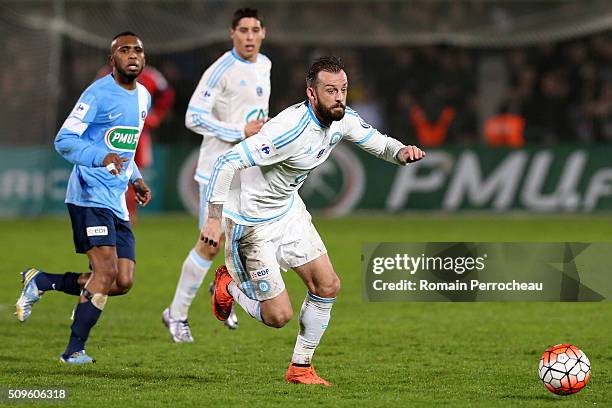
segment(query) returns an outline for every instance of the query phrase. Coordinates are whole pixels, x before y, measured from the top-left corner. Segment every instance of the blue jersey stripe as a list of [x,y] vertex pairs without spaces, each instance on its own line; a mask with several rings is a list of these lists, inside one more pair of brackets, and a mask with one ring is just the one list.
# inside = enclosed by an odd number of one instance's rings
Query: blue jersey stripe
[[280,144],[276,146],[278,150],[279,149],[286,146],[295,140],[304,132],[308,125],[309,121],[307,121],[301,129],[300,129],[291,136],[291,138],[287,138],[280,143]]
[[235,60],[235,59],[231,58],[227,63],[225,63],[223,67],[216,73],[214,77],[211,76],[211,78],[208,84],[210,88],[214,88],[227,70],[234,64]]
[[285,215],[293,206],[294,200],[295,198],[293,194],[289,203],[286,209],[279,213],[271,217],[265,218],[257,218],[244,216],[226,209],[222,209],[225,216],[229,216],[230,218],[239,220],[243,222],[254,223],[261,223],[277,219]]
[[224,140],[232,142],[242,140],[242,132],[232,129],[223,128],[212,123],[202,118],[202,116],[198,114],[194,114],[193,118],[197,125],[204,127],[218,136]]
[[208,87],[213,87],[213,79],[214,79],[218,76],[219,72],[223,70],[227,65],[233,63],[233,58],[229,55],[228,55],[217,65],[211,74],[207,82]]
[[240,143],[246,155],[250,165],[253,166],[255,165],[255,162],[248,147],[245,140]]
[[308,115],[309,114],[305,113],[300,120],[296,126],[290,130],[272,139],[272,142],[276,144],[279,141],[288,135],[293,133],[295,131],[300,128],[303,122],[303,121],[307,119]]
[[229,152],[219,157],[215,163],[213,171],[207,192],[206,201],[210,201],[216,182],[220,169],[227,163],[232,160],[236,161],[240,161],[241,159],[239,155],[235,156],[231,155],[228,158],[228,153],[236,154],[232,152]]
[[188,112],[193,112],[203,114],[209,114],[210,112],[206,110],[195,107],[191,105],[189,105],[187,109]]
[[223,134],[230,136],[236,136],[241,137],[241,131],[234,129],[224,127],[216,124],[206,119],[200,114],[195,114],[194,118],[198,121],[204,126],[208,127],[213,131],[217,131]]
[[366,142],[373,136],[376,131],[376,129],[372,129],[366,136],[359,140],[354,143],[359,145],[362,144]]

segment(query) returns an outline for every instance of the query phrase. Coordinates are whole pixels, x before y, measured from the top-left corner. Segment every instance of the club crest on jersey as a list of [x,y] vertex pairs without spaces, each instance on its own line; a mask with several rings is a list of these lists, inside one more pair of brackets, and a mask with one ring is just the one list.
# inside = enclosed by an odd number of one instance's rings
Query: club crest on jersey
[[263,94],[263,88],[260,86],[259,85],[256,89],[257,96],[261,97]]
[[270,290],[271,288],[271,286],[269,282],[265,280],[261,280],[263,281],[258,282],[258,289],[262,292],[266,292]]
[[339,142],[342,138],[342,136],[340,132],[336,132],[331,136],[330,143],[332,145],[334,145]]
[[134,152],[138,144],[140,134],[140,130],[138,127],[124,126],[116,126],[118,127],[113,127],[108,130],[105,135],[105,144],[111,149],[124,152]]

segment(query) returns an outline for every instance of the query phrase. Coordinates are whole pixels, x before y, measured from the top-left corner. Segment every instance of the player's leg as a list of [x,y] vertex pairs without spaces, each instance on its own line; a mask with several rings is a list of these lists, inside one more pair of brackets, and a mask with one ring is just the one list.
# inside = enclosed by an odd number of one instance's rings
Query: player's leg
[[303,280],[307,288],[307,293],[301,307],[299,317],[299,330],[290,365],[285,377],[288,382],[331,385],[318,376],[311,365],[313,355],[329,323],[333,304],[340,288],[340,281],[333,268],[324,245],[318,233],[312,223],[310,215],[302,204],[297,210],[292,223],[288,225],[289,238],[284,241],[280,248],[280,258],[281,262],[292,268]]
[[[108,209],[68,205],[72,223],[76,252],[87,254],[92,273],[81,294],[78,305],[75,309],[70,339],[67,348],[60,358],[62,362],[78,364],[93,362],[93,359],[85,354],[84,348],[91,329],[96,323],[105,306],[107,297],[111,288],[117,277],[118,269],[117,242],[125,246],[126,227],[128,232],[128,240],[131,240],[131,253],[134,253],[133,238],[128,222],[120,220]],[[129,255],[132,260],[135,256]]]
[[235,301],[252,317],[271,327],[283,327],[291,318],[293,313],[291,304],[280,273],[280,267],[276,259],[276,244],[275,233],[279,238],[283,232],[274,225],[251,227],[235,224],[232,220],[225,219],[225,226],[226,235],[225,254],[226,266],[222,266],[217,269],[215,280],[215,289],[212,300],[213,312],[220,321],[227,318],[231,307]]
[[[162,321],[168,328],[174,342],[191,342],[194,340],[188,322],[188,315],[189,309],[220,247],[211,247],[202,243],[198,235],[198,240],[185,259],[182,265],[181,273],[179,278],[173,299],[169,307],[164,310],[162,316]],[[204,184],[200,184],[200,198],[199,227],[202,229],[207,216],[207,209],[205,195],[207,186]]]
[[118,273],[118,261],[115,246],[97,246],[92,248],[87,252],[93,271],[91,278],[82,292],[74,314],[74,321],[71,327],[71,335],[65,351],[60,358],[62,362],[79,364],[93,362],[95,361],[85,353],[85,344],[92,328],[97,322],[105,306],[108,294]]
[[285,376],[287,382],[310,384],[322,384],[328,386],[332,385],[317,375],[311,364],[314,353],[330,321],[332,307],[340,287],[340,281],[335,273],[327,255],[326,254],[302,266],[293,268],[304,281],[308,289],[299,314],[299,330],[290,365]]

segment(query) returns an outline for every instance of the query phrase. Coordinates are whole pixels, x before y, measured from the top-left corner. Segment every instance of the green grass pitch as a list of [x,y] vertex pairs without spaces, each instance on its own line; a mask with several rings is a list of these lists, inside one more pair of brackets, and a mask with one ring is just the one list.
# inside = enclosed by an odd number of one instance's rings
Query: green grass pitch
[[[240,330],[230,332],[212,317],[207,289],[213,274],[209,274],[191,310],[190,321],[197,342],[192,344],[174,345],[161,321],[161,313],[172,298],[182,261],[196,238],[195,219],[186,216],[142,217],[135,228],[138,261],[135,287],[127,296],[111,298],[97,326],[93,329],[87,349],[99,362],[87,367],[65,367],[57,362],[69,336],[69,317],[76,298],[60,293],[47,293],[35,307],[27,323],[19,323],[11,313],[20,289],[17,273],[27,266],[37,266],[51,272],[78,271],[87,268],[86,258],[73,253],[68,217],[0,221],[1,274],[0,297],[0,388],[69,388],[69,400],[57,404],[65,407],[100,406],[297,406],[346,407],[431,406],[533,407],[606,406],[612,403],[612,323],[612,303],[367,303],[361,298],[360,244],[366,241],[611,241],[612,217],[494,216],[448,216],[431,214],[405,216],[364,216],[341,219],[314,218],[342,282],[342,291],[333,309],[331,322],[313,361],[320,375],[336,385],[331,388],[285,384],[282,378],[291,355],[297,330],[296,317],[283,329],[266,328],[239,311]],[[594,367],[589,385],[576,396],[559,397],[547,392],[538,379],[537,367],[540,354],[546,347],[563,342],[575,343],[587,353]],[[284,275],[296,314],[306,291],[298,277],[290,271]]]

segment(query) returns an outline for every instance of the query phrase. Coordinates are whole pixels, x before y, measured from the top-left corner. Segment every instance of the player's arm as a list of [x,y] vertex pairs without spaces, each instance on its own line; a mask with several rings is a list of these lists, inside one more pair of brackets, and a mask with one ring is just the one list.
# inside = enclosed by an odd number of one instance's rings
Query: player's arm
[[99,147],[89,141],[82,138],[83,134],[95,118],[97,111],[97,104],[95,96],[91,93],[85,92],[81,97],[63,124],[55,138],[54,144],[56,151],[70,163],[90,167],[101,167],[106,166],[112,174],[120,174],[124,167],[124,162],[130,159],[125,158],[121,158],[118,154],[110,153],[105,149]]
[[351,141],[364,150],[377,157],[395,164],[403,165],[418,161],[425,157],[426,153],[416,146],[407,146],[395,139],[381,133],[361,119],[355,112],[347,108],[347,128],[344,133],[347,140]]
[[223,91],[225,87],[225,79],[222,64],[214,64],[206,70],[191,98],[188,106],[185,118],[185,124],[187,128],[196,133],[204,135],[207,134],[213,134],[220,139],[227,142],[236,143],[258,132],[264,122],[263,119],[252,121],[246,124],[242,123],[233,123],[221,121],[216,118],[212,115],[213,110],[216,100]]
[[212,246],[217,246],[221,236],[221,223],[223,206],[226,201],[232,180],[236,171],[255,166],[268,166],[283,161],[293,153],[293,147],[298,144],[287,145],[283,142],[288,135],[298,134],[299,129],[292,127],[288,127],[277,121],[272,121],[265,125],[259,133],[241,142],[225,153],[218,157],[214,165],[207,191],[208,211],[208,218],[200,238],[206,243]]
[[133,171],[131,175],[129,180],[133,187],[136,197],[136,201],[142,206],[146,206],[150,202],[152,198],[152,194],[150,189],[144,181],[138,167],[133,160],[130,165]]

